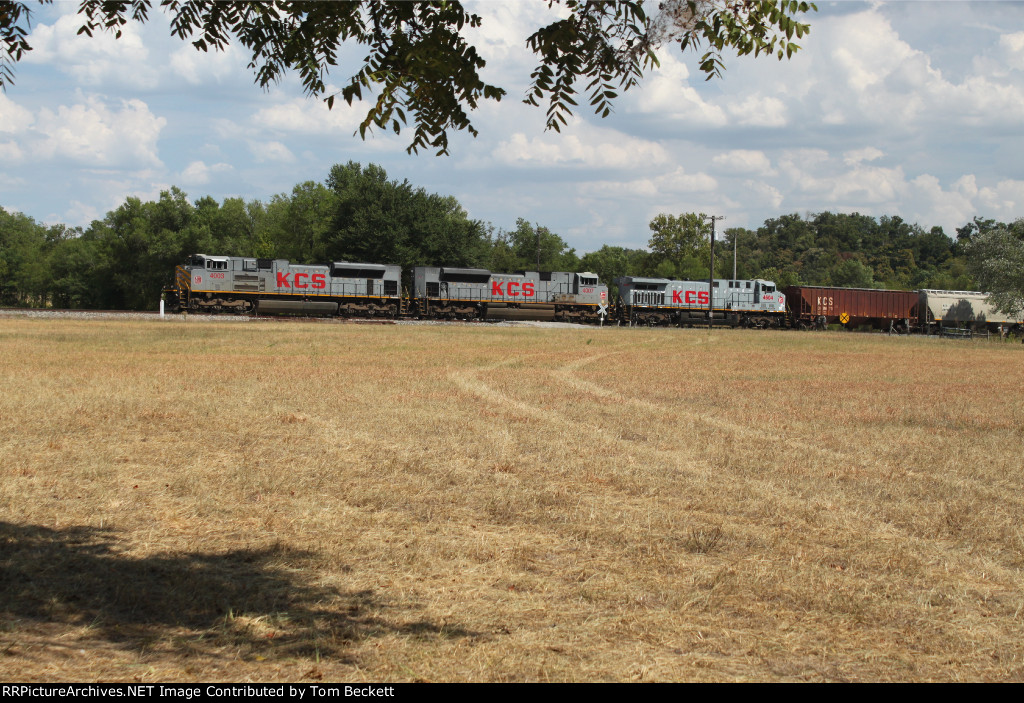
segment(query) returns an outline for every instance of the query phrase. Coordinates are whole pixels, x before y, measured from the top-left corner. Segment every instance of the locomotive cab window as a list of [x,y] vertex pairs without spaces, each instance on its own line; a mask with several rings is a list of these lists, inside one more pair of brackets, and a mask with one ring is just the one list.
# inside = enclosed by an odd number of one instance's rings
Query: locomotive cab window
[[206,259],[206,268],[209,270],[227,270],[228,266],[227,260],[216,260]]

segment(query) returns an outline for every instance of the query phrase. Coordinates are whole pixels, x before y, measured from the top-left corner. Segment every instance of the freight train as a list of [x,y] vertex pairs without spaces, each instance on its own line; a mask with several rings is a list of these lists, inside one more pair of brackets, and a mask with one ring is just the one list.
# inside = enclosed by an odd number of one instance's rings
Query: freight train
[[477,268],[418,266],[410,271],[411,294],[404,292],[402,268],[398,265],[339,262],[323,265],[299,265],[285,260],[196,254],[175,269],[174,282],[163,291],[169,311],[311,315],[462,320],[511,320],[520,319],[655,326],[707,326],[710,301],[713,324],[762,328],[823,329],[835,323],[849,329],[868,328],[903,333],[913,332],[936,333],[945,328],[1022,332],[1024,320],[995,312],[984,293],[930,290],[910,291],[793,286],[779,292],[774,282],[762,279],[693,281],[628,276],[615,279],[620,294],[613,305],[608,297],[608,287],[593,273],[527,271],[518,273],[499,273]]
[[939,334],[946,330],[988,331],[1006,333],[1020,333],[1024,327],[1024,318],[998,312],[989,304],[987,294],[978,292],[923,289],[916,291],[792,286],[785,289],[788,302],[787,321],[789,326],[805,329],[823,329],[832,324],[838,324],[848,329],[869,328],[901,333]]
[[412,269],[413,295],[402,294],[402,268],[396,265],[338,262],[327,265],[298,265],[285,260],[195,254],[176,268],[173,283],[164,290],[164,302],[171,312],[286,314],[395,318],[401,316],[454,320],[499,319],[542,319],[573,322],[602,322],[607,315],[608,289],[593,273],[527,271],[513,274],[493,273],[484,269],[420,266]]

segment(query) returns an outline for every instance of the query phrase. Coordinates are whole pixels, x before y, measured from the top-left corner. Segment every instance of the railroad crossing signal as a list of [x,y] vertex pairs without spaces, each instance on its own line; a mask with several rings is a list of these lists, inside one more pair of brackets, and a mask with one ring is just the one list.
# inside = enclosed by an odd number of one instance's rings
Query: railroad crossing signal
[[839,317],[840,322],[845,325],[846,324],[850,321],[850,317],[849,313],[845,312],[842,312]]

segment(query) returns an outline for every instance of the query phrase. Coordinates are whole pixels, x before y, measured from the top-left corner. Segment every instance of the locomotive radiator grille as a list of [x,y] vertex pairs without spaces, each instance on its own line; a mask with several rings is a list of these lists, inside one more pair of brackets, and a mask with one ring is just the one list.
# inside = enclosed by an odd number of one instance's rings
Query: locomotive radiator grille
[[665,292],[647,291],[633,291],[633,299],[632,303],[635,305],[658,306],[664,305],[665,297]]

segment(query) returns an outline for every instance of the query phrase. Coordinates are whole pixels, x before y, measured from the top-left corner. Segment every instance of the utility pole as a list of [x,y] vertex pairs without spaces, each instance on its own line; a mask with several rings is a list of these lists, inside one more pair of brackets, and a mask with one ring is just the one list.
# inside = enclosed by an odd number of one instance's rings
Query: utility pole
[[709,284],[708,311],[708,329],[711,330],[713,325],[714,282],[714,247],[716,235],[715,230],[715,224],[716,220],[724,220],[725,216],[710,216],[712,226],[710,246],[710,261]]
[[537,271],[540,271],[541,250],[540,229],[539,224],[536,229],[536,245],[537,243],[536,261]]
[[738,234],[738,230],[734,230],[734,258],[733,277],[734,281],[737,277],[737,256]]

